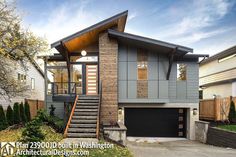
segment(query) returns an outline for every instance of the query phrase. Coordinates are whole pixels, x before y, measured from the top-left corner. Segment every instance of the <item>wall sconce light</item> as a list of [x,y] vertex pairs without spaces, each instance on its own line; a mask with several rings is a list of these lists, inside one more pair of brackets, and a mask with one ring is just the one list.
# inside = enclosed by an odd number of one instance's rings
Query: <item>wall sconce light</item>
[[214,95],[213,93],[213,99],[217,98],[216,97],[215,93]]
[[198,108],[194,108],[193,111],[193,115],[197,115],[198,114],[197,109]]
[[86,56],[87,54],[88,53],[84,50],[82,50],[81,53],[82,56]]

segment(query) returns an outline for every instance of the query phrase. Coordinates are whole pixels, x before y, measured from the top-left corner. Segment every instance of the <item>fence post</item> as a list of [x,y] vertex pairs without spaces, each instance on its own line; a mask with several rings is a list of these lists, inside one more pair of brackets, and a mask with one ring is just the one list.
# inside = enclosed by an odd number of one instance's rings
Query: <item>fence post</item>
[[214,99],[214,103],[215,117],[215,121],[218,121],[218,114],[219,112],[218,108],[219,100],[216,96]]

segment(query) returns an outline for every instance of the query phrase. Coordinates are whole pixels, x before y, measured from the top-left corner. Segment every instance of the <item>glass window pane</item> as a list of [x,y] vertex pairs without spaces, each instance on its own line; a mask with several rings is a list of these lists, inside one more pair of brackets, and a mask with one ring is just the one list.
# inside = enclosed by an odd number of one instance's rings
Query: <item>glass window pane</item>
[[147,62],[138,62],[137,66],[138,70],[138,80],[147,80]]
[[177,64],[177,79],[178,81],[182,81],[187,79],[186,76],[186,66],[187,68],[186,64],[184,64],[180,63],[182,64]]

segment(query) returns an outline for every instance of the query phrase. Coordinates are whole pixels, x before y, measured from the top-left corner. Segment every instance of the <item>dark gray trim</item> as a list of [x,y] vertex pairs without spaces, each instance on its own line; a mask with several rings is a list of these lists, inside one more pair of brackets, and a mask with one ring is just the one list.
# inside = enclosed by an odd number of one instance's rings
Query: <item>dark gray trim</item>
[[169,43],[162,41],[149,38],[136,35],[122,32],[119,32],[114,30],[108,29],[108,33],[110,37],[119,38],[123,38],[131,40],[139,41],[150,44],[157,45],[169,48],[174,49],[177,47],[178,47],[178,50],[185,52],[185,54],[189,52],[193,52],[193,50],[194,49],[183,46],[170,43]]
[[82,65],[82,93],[85,94],[86,94],[86,65],[84,62]]
[[214,60],[220,59],[230,55],[236,53],[236,45],[234,46],[229,48],[216,54],[201,62],[200,66],[210,62]]
[[51,44],[51,48],[53,48],[60,45],[62,41],[63,42],[66,42],[72,39],[82,35],[90,31],[92,31],[92,30],[107,24],[122,17],[123,16],[125,16],[127,19],[128,11],[128,10],[125,11],[111,17],[100,22],[89,27],[75,33],[71,35],[57,41]]

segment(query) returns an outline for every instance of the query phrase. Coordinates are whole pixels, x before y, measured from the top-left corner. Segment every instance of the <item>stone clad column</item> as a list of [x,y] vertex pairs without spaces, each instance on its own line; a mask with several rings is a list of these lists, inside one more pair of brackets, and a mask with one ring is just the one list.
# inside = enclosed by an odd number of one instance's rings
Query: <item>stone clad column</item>
[[118,66],[118,44],[116,40],[115,39],[111,39],[109,38],[107,33],[105,32],[106,33],[101,33],[99,36],[99,62],[100,74],[100,78],[102,81],[102,94],[101,115],[101,122],[106,123],[113,123],[117,122],[118,118]]

